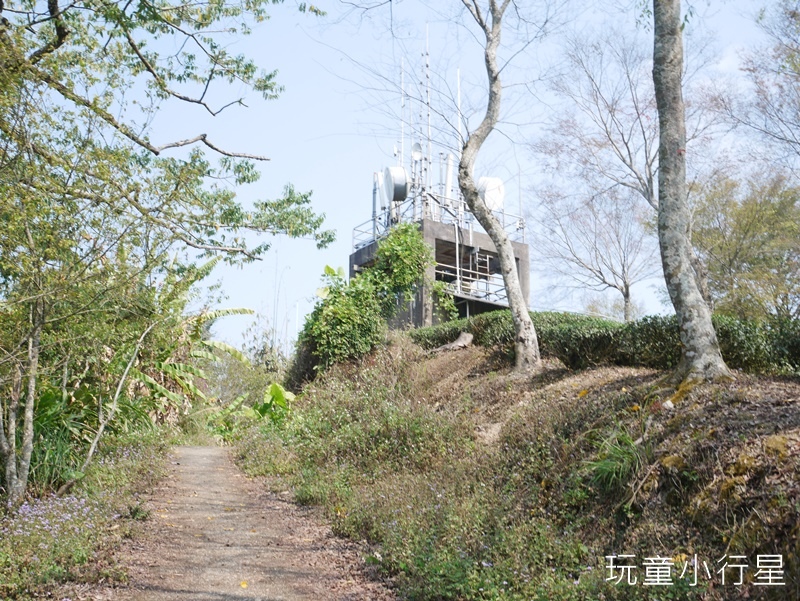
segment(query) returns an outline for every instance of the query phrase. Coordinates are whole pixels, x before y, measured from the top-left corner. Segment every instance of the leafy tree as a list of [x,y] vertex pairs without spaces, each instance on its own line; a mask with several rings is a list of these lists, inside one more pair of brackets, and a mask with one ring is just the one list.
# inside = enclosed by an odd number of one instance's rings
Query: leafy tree
[[720,175],[698,203],[694,219],[693,242],[708,269],[708,277],[715,310],[741,318],[763,319],[772,316],[788,319],[800,319],[800,191],[785,174],[774,172],[767,174],[754,174],[746,181],[739,181],[728,175]]
[[[24,497],[33,457],[37,402],[52,389],[61,390],[62,404],[92,407],[94,427],[101,423],[109,401],[144,389],[116,391],[127,374],[140,373],[154,402],[177,403],[183,393],[192,393],[191,365],[175,357],[189,351],[191,337],[181,329],[186,300],[181,282],[195,281],[197,256],[223,255],[228,261],[254,261],[270,247],[263,239],[249,248],[246,232],[313,237],[321,247],[332,241],[333,233],[321,230],[322,218],[310,209],[310,196],[287,186],[282,199],[257,201],[250,210],[236,200],[234,186],[257,181],[254,161],[265,157],[221,149],[202,133],[185,140],[154,143],[148,126],[160,106],[169,101],[188,103],[213,115],[243,101],[237,98],[216,107],[209,101],[216,84],[240,83],[271,99],[281,91],[273,72],[260,72],[251,59],[228,52],[228,37],[249,33],[249,24],[267,19],[265,8],[277,1],[177,3],[143,0],[126,3],[83,1],[68,4],[53,0],[46,4],[0,1],[0,213],[5,225],[0,242],[0,395],[0,456],[4,463],[4,484],[13,505]],[[205,147],[220,159],[213,162],[202,152]],[[75,443],[86,442],[83,430]]]

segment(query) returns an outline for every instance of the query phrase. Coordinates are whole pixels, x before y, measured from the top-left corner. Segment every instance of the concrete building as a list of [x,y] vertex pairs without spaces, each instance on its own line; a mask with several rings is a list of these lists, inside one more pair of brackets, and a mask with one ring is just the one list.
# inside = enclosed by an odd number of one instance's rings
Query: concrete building
[[[353,248],[349,263],[350,278],[357,277],[358,273],[374,261],[378,243],[395,223],[408,222],[417,223],[424,239],[434,251],[435,265],[429,268],[425,280],[445,282],[456,303],[460,316],[464,317],[508,307],[508,303],[497,254],[493,243],[469,211],[452,184],[452,177],[434,193],[415,183],[413,175],[409,185],[405,181],[405,170],[397,167],[385,170],[382,181],[376,173],[373,191],[373,218],[353,230]],[[525,226],[523,218],[504,211],[502,183],[492,178],[480,178],[479,189],[512,241],[519,277],[526,304],[529,300],[529,250],[525,240]],[[429,284],[424,282],[418,289],[416,295],[405,304],[391,325],[395,327],[434,325],[440,321]],[[381,206],[378,211],[378,198],[382,193]]]

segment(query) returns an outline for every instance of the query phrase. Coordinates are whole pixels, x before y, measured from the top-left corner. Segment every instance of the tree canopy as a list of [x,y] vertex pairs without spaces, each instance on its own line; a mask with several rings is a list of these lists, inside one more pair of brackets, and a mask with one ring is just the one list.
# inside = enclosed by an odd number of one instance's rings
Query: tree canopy
[[797,188],[784,173],[752,176],[748,181],[740,181],[727,174],[720,175],[699,202],[694,219],[693,242],[708,270],[709,286],[715,310],[742,318],[763,319],[772,316],[788,319],[800,319],[800,195]]
[[[120,388],[132,368],[122,369],[132,361],[149,396],[173,405],[198,392],[191,382],[192,369],[185,361],[196,334],[183,316],[190,298],[188,286],[210,270],[194,266],[202,257],[219,256],[230,262],[253,261],[269,249],[268,240],[248,241],[248,233],[310,237],[321,247],[333,240],[333,232],[322,230],[323,217],[312,210],[309,193],[300,193],[288,184],[281,199],[255,201],[250,208],[236,199],[236,186],[257,181],[256,162],[267,158],[222,148],[200,132],[186,140],[162,140],[149,124],[167,102],[189,103],[212,115],[244,102],[242,98],[216,100],[236,82],[272,100],[281,91],[274,72],[260,70],[250,58],[229,53],[227,40],[250,32],[251,25],[267,19],[266,7],[279,1],[185,3],[154,1],[111,2],[104,0],[35,2],[0,1],[0,217],[5,225],[0,240],[0,452],[5,464],[5,486],[13,503],[21,500],[36,453],[33,442],[38,419],[33,410],[54,390],[60,390],[60,415],[94,412],[81,423],[96,429],[112,398],[115,408],[122,390],[141,396],[146,390]],[[149,408],[168,414],[166,405]]]

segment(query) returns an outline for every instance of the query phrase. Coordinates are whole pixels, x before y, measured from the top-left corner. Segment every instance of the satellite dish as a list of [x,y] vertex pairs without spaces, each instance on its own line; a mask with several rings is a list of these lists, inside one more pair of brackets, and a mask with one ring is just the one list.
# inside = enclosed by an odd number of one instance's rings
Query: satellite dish
[[412,147],[411,156],[413,161],[419,161],[423,158],[422,147],[419,142],[415,142]]
[[383,179],[383,186],[386,199],[390,202],[394,201],[398,202],[406,199],[408,194],[407,185],[408,178],[405,169],[401,166],[394,166],[385,168]]
[[504,187],[504,183],[502,179],[494,177],[480,177],[477,183],[477,187],[480,197],[491,211],[503,210],[505,192]]

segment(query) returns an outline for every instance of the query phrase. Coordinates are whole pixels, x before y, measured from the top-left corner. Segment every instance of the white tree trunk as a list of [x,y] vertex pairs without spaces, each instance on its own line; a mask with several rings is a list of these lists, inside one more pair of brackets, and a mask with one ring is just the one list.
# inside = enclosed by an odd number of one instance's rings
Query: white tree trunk
[[680,0],[653,0],[654,28],[655,37],[653,74],[660,128],[658,234],[666,285],[678,318],[683,357],[673,378],[674,383],[730,378],[731,374],[722,358],[711,318],[711,312],[699,288],[692,262],[693,255],[690,238],[691,215],[687,200],[685,154],[686,150],[685,110],[682,95],[682,81],[683,51]]
[[[21,384],[22,378],[19,368],[15,366],[13,371],[11,388],[7,407],[0,407],[0,455],[4,461],[5,483],[9,491],[15,488],[17,484],[17,473],[16,442],[17,424],[21,391]],[[4,422],[4,415],[7,419]]]
[[629,323],[634,320],[633,313],[633,306],[629,287],[625,287],[622,292],[623,298],[623,318],[625,323]]
[[461,0],[483,31],[486,39],[484,56],[489,85],[489,95],[485,116],[475,131],[470,134],[464,145],[459,166],[459,187],[471,211],[492,240],[497,251],[515,329],[516,370],[528,371],[540,368],[541,362],[537,336],[521,288],[511,241],[501,225],[480,197],[473,176],[473,169],[479,150],[498,122],[501,100],[502,87],[497,60],[497,53],[501,37],[502,19],[510,0],[503,0],[501,4],[494,0],[490,0],[489,14],[483,14],[476,1]]
[[7,431],[0,441],[0,447],[4,455],[9,504],[16,507],[23,501],[27,487],[33,448],[34,428],[34,411],[38,378],[38,367],[41,343],[41,334],[44,321],[44,300],[36,299],[31,306],[31,331],[28,337],[28,344],[26,365],[27,387],[23,415],[21,448],[19,454],[16,448],[17,424],[21,391],[21,377],[15,376],[8,418]]

